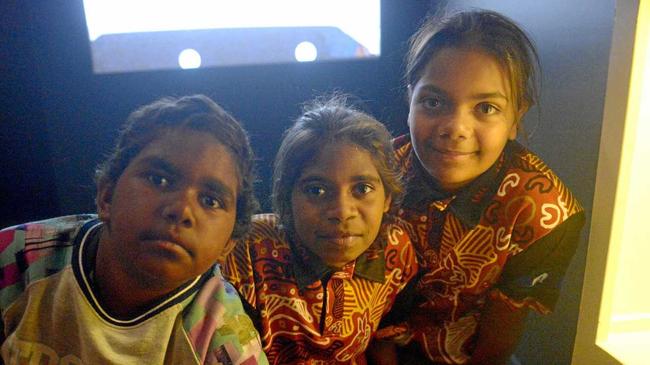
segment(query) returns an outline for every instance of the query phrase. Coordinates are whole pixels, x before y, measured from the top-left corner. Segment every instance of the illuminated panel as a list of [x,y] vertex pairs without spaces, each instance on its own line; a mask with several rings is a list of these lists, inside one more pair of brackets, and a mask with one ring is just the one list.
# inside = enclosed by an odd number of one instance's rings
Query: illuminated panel
[[380,54],[380,0],[239,0],[235,1],[215,0],[83,0],[94,73],[113,73],[167,69],[183,69],[258,64],[377,58]]
[[647,280],[650,276],[650,222],[647,218],[650,207],[650,170],[647,166],[650,155],[650,9],[650,0],[617,0],[616,5],[616,16],[612,42],[604,115],[584,284],[572,363],[577,365],[588,364],[624,364],[628,365],[647,364],[650,356],[650,297]]
[[[650,292],[648,282],[650,278],[650,221],[648,220],[650,207],[650,170],[649,166],[650,146],[650,54],[650,1],[640,1],[637,23],[625,126],[621,168],[626,170],[620,174],[618,193],[623,199],[617,199],[616,204],[621,210],[616,212],[615,223],[620,229],[620,243],[617,252],[611,252],[606,273],[606,281],[613,281],[610,298],[603,298],[603,302],[608,301],[609,323],[602,328],[606,330],[598,344],[624,364],[647,364],[650,353]],[[608,318],[601,318],[601,322],[606,322]]]

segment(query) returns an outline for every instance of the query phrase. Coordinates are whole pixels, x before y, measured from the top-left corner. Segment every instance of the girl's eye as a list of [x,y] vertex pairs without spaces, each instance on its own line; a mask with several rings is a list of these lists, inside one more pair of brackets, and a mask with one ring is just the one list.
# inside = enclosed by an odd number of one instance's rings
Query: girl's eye
[[220,209],[224,208],[224,206],[223,202],[219,199],[215,197],[208,195],[201,195],[200,200],[202,205],[209,208],[210,209]]
[[157,187],[164,188],[168,187],[171,183],[171,181],[165,177],[162,176],[157,174],[151,174],[147,176],[147,180],[152,184]]
[[441,103],[440,99],[433,97],[428,97],[422,100],[422,102],[425,108],[433,110],[440,108],[441,104]]
[[375,190],[374,186],[370,184],[366,183],[361,183],[354,186],[354,192],[359,195],[365,195],[370,193]]
[[496,113],[500,110],[497,107],[492,104],[488,103],[482,103],[478,105],[478,110],[483,114],[487,115],[491,115]]
[[311,197],[319,197],[324,196],[326,192],[325,188],[319,185],[309,185],[303,188],[303,193]]

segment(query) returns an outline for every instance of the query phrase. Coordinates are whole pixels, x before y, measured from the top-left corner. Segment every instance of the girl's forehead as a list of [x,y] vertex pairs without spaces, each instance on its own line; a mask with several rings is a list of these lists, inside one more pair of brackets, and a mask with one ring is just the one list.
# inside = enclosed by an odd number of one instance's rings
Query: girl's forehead
[[464,46],[460,47],[445,47],[435,50],[430,56],[424,68],[424,72],[434,64],[439,67],[444,65],[448,68],[458,69],[462,70],[474,62],[482,62],[497,66],[498,72],[506,76],[509,74],[506,61],[497,56],[494,52],[479,46]]
[[177,128],[163,131],[142,148],[142,150],[136,155],[135,159],[151,156],[160,156],[175,160],[182,160],[189,164],[195,164],[202,157],[209,157],[218,152],[218,155],[223,155],[232,160],[232,155],[225,145],[210,133],[195,130],[188,128]]
[[488,52],[480,49],[468,48],[443,48],[434,53],[425,68],[417,84],[434,84],[446,85],[450,87],[455,87],[459,83],[469,84],[484,87],[495,87],[501,89],[505,92],[509,93],[511,89],[509,74],[508,69],[495,56]]
[[[173,126],[171,127],[165,127],[153,134],[151,140],[144,146],[143,150],[152,145],[156,145],[159,150],[167,151],[165,153],[186,153],[187,149],[195,143],[203,148],[218,146],[230,151],[227,145],[216,135],[211,131],[184,126]],[[180,149],[179,146],[186,146]]]
[[317,172],[323,174],[329,174],[333,175],[344,169],[348,171],[354,170],[365,173],[376,173],[376,168],[373,154],[361,145],[351,141],[334,141],[323,145],[315,154],[313,158],[305,164],[300,175],[304,175]]
[[363,155],[369,154],[369,152],[354,142],[346,141],[333,141],[324,144],[318,149],[311,160],[305,166],[305,168],[313,167],[325,163],[334,163],[337,161],[341,161],[346,158],[355,157],[360,154]]

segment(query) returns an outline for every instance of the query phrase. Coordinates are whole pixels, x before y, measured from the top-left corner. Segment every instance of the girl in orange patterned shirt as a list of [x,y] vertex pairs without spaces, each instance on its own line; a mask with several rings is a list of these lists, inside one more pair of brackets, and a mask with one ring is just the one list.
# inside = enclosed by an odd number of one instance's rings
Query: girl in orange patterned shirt
[[535,102],[536,51],[526,34],[513,22],[502,15],[491,11],[466,11],[441,19],[429,19],[412,38],[406,73],[410,106],[408,121],[410,134],[396,139],[394,145],[398,160],[406,176],[406,196],[397,214],[411,225],[412,238],[420,266],[418,277],[396,304],[390,319],[392,325],[382,329],[379,337],[391,338],[401,345],[398,360],[384,341],[374,348],[384,353],[376,358],[383,364],[504,364],[518,342],[528,308],[547,314],[554,307],[565,270],[575,250],[584,220],[584,210],[570,191],[539,157],[515,141],[524,115]]
[[383,125],[368,115],[346,106],[344,100],[340,97],[311,105],[286,133],[276,158],[274,169],[273,201],[276,214],[255,215],[251,234],[239,243],[224,265],[224,275],[233,283],[249,306],[248,311],[261,334],[264,348],[271,364],[366,364],[365,350],[383,315],[390,309],[395,297],[417,270],[414,253],[409,238],[399,221],[384,215],[399,198],[401,187],[388,132]]

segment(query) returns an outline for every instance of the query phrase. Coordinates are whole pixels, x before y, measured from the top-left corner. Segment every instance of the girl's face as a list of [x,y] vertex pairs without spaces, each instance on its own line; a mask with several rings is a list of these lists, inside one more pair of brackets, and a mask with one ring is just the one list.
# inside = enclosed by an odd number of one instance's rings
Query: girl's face
[[383,214],[390,206],[391,198],[386,196],[383,184],[370,153],[352,142],[335,142],[325,146],[313,160],[307,163],[292,190],[292,213],[295,231],[299,242],[323,260],[330,267],[339,268],[361,255],[374,241],[380,229]]
[[101,219],[107,223],[108,229],[104,236],[113,260],[123,273],[143,289],[158,290],[171,290],[208,270],[222,254],[227,253],[229,240],[235,224],[239,176],[235,161],[228,149],[215,138],[207,133],[182,128],[171,130],[147,145],[129,164],[115,184],[103,184],[98,191],[98,212]]
[[424,70],[422,76],[415,85],[409,85],[410,109],[408,123],[414,150],[422,165],[444,190],[452,192],[465,186],[491,167],[499,157],[507,141],[517,138],[517,122],[523,113],[516,111],[512,96],[508,74],[494,57],[480,50],[460,48],[444,48],[436,52]]

